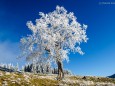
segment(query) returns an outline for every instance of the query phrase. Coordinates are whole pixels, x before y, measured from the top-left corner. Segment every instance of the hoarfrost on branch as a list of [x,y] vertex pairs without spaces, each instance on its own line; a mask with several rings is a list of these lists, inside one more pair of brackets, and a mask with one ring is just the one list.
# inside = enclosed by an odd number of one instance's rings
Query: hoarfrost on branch
[[69,61],[69,57],[68,56],[69,52],[77,52],[81,54],[84,54],[81,49],[80,46],[81,43],[83,42],[87,42],[88,39],[86,33],[87,25],[84,24],[82,25],[78,22],[76,17],[75,17],[73,12],[69,12],[68,14],[67,10],[63,7],[57,6],[55,10],[46,14],[42,12],[39,12],[39,14],[41,17],[34,22],[36,22],[35,26],[32,22],[33,21],[28,21],[27,24],[28,28],[32,31],[32,34],[27,36],[28,37],[23,37],[21,40],[21,48],[23,52],[22,51],[22,55],[24,58],[25,56],[27,60],[35,60],[37,61],[42,59],[42,60],[50,62],[57,61],[55,60],[61,61],[65,60]]

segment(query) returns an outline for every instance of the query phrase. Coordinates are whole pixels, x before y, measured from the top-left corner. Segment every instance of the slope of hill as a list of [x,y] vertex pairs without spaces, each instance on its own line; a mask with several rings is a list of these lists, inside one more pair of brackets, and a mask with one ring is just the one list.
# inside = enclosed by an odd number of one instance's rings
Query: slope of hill
[[115,74],[114,74],[110,76],[107,77],[111,78],[115,78]]
[[14,72],[16,73],[13,72],[9,73],[11,72],[6,72],[0,71],[0,86],[115,86],[115,79],[107,78],[103,77],[87,76],[75,76],[65,75],[65,78],[61,81],[57,81],[56,76],[58,76],[53,74],[53,75],[36,74],[28,73],[18,73]]
[[3,71],[10,72],[14,72],[14,70],[6,68],[4,68],[0,66],[0,70]]

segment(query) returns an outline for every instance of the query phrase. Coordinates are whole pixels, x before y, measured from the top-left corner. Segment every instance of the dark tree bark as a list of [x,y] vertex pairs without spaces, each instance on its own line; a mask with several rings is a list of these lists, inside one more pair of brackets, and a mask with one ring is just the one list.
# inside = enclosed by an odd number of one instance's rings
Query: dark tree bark
[[[64,77],[64,75],[62,62],[63,61],[57,60],[58,72],[58,80],[62,80]],[[60,48],[58,49],[61,49],[61,47],[59,47],[59,43],[57,41],[55,46],[58,47]],[[46,46],[45,50],[49,52],[50,52],[50,48],[49,50]]]
[[62,62],[58,61],[57,60],[58,70],[58,80],[62,80],[64,77],[63,67]]

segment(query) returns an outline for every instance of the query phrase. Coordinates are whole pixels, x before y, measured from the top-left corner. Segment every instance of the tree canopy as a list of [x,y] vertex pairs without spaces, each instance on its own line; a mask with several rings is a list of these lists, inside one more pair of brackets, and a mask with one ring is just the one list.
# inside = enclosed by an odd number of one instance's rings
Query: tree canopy
[[69,52],[77,52],[81,54],[84,54],[81,49],[80,46],[81,43],[83,42],[87,42],[88,39],[86,33],[87,25],[84,24],[82,25],[78,22],[76,17],[75,16],[73,12],[67,12],[67,11],[64,7],[56,6],[56,10],[53,11],[46,14],[42,12],[39,12],[40,18],[35,20],[36,24],[35,25],[31,22],[33,21],[28,21],[27,24],[28,28],[32,31],[32,34],[28,35],[27,37],[23,37],[21,40],[21,44],[22,54],[23,57],[26,57],[27,60],[46,61],[50,62],[59,60],[57,61],[69,60],[68,56]]

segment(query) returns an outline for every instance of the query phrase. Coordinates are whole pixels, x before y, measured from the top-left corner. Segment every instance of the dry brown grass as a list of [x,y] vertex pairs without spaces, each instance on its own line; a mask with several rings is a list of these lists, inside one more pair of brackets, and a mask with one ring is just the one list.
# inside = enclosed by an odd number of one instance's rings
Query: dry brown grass
[[111,86],[115,86],[115,79],[108,78],[102,77],[84,76],[86,77],[80,76],[65,76],[65,78],[61,81],[57,81],[56,79],[56,75],[52,75],[40,74],[24,73],[7,73],[0,71],[0,73],[3,73],[0,76],[0,86],[1,86],[5,83],[9,86],[83,86],[84,84],[88,84],[90,85],[84,85],[86,86],[95,86],[97,84],[102,84],[99,86],[105,86],[106,83],[106,86],[110,86],[108,84],[112,84]]

